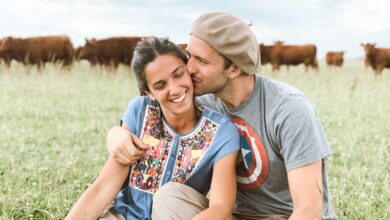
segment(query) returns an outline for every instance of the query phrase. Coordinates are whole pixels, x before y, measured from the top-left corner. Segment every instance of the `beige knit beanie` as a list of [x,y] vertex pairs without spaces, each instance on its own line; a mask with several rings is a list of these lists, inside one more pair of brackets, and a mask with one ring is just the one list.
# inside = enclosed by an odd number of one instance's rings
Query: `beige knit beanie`
[[260,51],[258,43],[254,34],[249,26],[242,20],[230,14],[221,12],[217,12],[215,13],[207,13],[200,16],[194,23],[191,32],[191,34],[201,39],[207,43],[217,51],[242,69],[242,71],[248,74],[255,74],[259,71],[261,62],[260,61]]

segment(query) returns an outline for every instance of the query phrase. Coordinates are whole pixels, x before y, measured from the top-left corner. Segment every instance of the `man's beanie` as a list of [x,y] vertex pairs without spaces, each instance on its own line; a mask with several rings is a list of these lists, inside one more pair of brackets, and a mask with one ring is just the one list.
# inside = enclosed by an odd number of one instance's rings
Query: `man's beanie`
[[248,74],[256,74],[259,70],[261,64],[260,59],[260,51],[258,43],[254,34],[249,26],[242,20],[230,14],[221,12],[217,12],[215,13],[206,13],[199,17],[194,23],[191,32],[191,34],[199,38],[207,43],[217,51],[242,69],[242,71]]

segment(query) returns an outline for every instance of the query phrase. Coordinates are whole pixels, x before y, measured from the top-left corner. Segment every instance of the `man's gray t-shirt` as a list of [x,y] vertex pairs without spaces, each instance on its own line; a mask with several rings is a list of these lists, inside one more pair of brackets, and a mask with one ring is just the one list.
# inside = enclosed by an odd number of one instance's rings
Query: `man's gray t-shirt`
[[312,105],[300,91],[286,84],[264,77],[256,76],[254,89],[250,97],[238,107],[233,109],[228,109],[221,100],[212,94],[202,96],[197,98],[198,106],[206,106],[229,115],[240,131],[241,156],[238,160],[237,169],[237,178],[238,190],[235,208],[235,213],[252,214],[278,214],[291,215],[293,207],[288,185],[287,172],[322,159],[323,195],[323,219],[337,219],[330,198],[325,163],[323,159],[332,153],[323,130]]

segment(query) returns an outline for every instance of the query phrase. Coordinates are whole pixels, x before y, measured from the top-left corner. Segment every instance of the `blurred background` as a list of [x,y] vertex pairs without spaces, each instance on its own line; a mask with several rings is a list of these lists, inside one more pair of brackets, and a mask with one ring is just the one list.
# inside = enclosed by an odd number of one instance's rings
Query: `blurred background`
[[43,35],[55,35],[64,34],[69,36],[75,47],[85,44],[85,38],[95,38],[99,39],[114,36],[148,36],[153,35],[161,37],[166,36],[178,43],[186,43],[193,21],[203,12],[223,11],[233,13],[252,25],[253,30],[257,37],[259,43],[271,44],[275,41],[280,40],[288,44],[300,44],[311,43],[317,45],[319,59],[324,58],[327,51],[341,50],[345,51],[345,59],[352,59],[363,58],[364,53],[359,43],[371,42],[380,47],[390,47],[390,29],[389,20],[390,2],[386,0],[346,0],[342,1],[334,0],[306,0],[284,1],[248,0],[243,1],[221,0],[214,1],[202,0],[189,2],[177,0],[86,0],[82,1],[74,0],[1,0],[0,5],[0,38],[9,36],[22,37],[27,37]]

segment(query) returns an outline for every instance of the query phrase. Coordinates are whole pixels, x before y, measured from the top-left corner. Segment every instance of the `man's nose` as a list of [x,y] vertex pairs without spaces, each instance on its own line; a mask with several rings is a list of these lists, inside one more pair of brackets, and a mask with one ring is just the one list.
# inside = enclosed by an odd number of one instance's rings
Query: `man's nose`
[[192,74],[196,73],[196,66],[193,58],[190,57],[188,60],[186,68],[188,69],[186,70],[190,73],[189,74],[193,75]]

